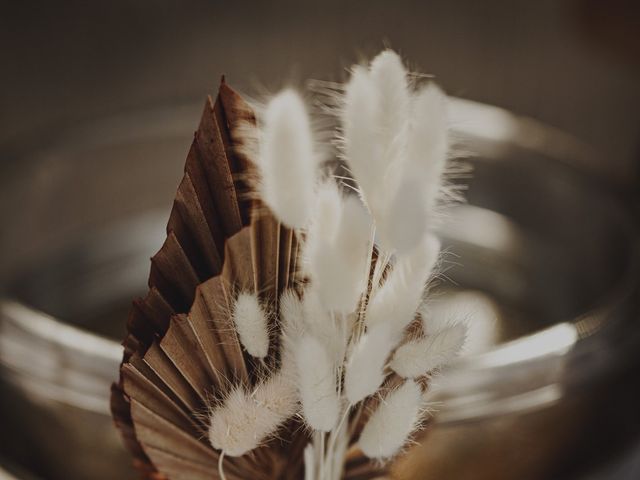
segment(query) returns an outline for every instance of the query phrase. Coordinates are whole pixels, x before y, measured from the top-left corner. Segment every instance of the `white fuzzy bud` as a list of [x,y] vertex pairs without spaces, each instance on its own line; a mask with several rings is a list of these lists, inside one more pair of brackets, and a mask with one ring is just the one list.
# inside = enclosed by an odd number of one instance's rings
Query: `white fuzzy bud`
[[349,403],[353,405],[370,395],[376,392],[383,382],[385,377],[384,370],[387,359],[393,349],[400,340],[400,336],[389,323],[382,323],[372,328],[360,338],[350,355],[346,368],[345,381],[345,393]]
[[311,286],[306,289],[303,301],[305,331],[321,342],[331,360],[335,363],[343,361],[350,332],[350,325],[346,318],[340,316],[332,315],[321,301],[316,288]]
[[385,282],[375,293],[370,301],[367,311],[367,325],[371,327],[386,322],[391,322],[400,330],[404,329],[415,317],[417,309],[421,304],[425,287],[432,273],[438,258],[440,247],[439,239],[431,235],[427,235],[417,248],[407,255],[399,256],[398,260],[389,274]]
[[340,402],[337,392],[336,373],[334,365],[322,343],[312,336],[306,335],[300,339],[296,352],[297,382],[302,404],[303,415],[308,425],[315,430],[327,432],[333,429],[336,425],[340,407]]
[[294,290],[288,289],[281,294],[279,304],[280,312],[281,334],[281,349],[282,369],[288,372],[295,372],[295,352],[297,343],[300,339],[305,331],[304,324],[304,310],[302,302]]
[[426,234],[428,225],[429,210],[424,191],[425,187],[424,182],[421,178],[410,175],[406,175],[393,196],[381,222],[378,230],[381,247],[384,251],[395,251],[401,254],[406,254],[416,247]]
[[318,263],[323,261],[323,257],[327,255],[327,251],[335,243],[342,214],[343,199],[338,187],[333,179],[328,179],[318,186],[314,211],[305,238],[303,252],[303,257],[304,267],[309,275],[313,275]]
[[334,179],[328,179],[319,186],[317,191],[315,212],[311,227],[316,235],[320,235],[329,241],[333,241],[338,233],[339,224],[342,213],[342,196]]
[[384,161],[383,152],[377,140],[377,129],[376,120],[379,116],[377,92],[368,71],[361,67],[356,67],[345,89],[344,103],[341,120],[344,137],[344,155],[352,173],[359,186],[361,195],[374,215],[384,207],[383,193],[379,188],[380,184],[387,166]]
[[354,195],[343,199],[342,212],[334,242],[317,242],[314,258],[310,259],[313,274],[312,279],[321,303],[327,310],[345,314],[354,311],[360,298],[366,287],[367,278],[366,271],[371,230],[371,218],[361,202]]
[[396,152],[404,147],[405,137],[410,114],[410,97],[407,72],[399,55],[391,50],[385,50],[379,54],[372,60],[370,68],[370,75],[374,86],[377,92],[379,118],[377,118],[378,130],[381,137],[378,141],[382,143],[387,157],[392,159]]
[[342,114],[345,158],[361,190],[361,193],[378,224],[383,223],[390,197],[396,192],[402,174],[410,115],[410,96],[407,72],[399,56],[391,50],[385,50],[374,58],[368,71],[361,67],[355,68],[345,90],[344,107]]
[[422,191],[424,195],[424,201],[429,210],[432,209],[442,183],[442,175],[446,164],[448,145],[447,122],[447,98],[443,91],[435,84],[429,84],[415,95],[413,105],[413,110],[407,146],[407,173],[422,182]]
[[266,357],[269,347],[268,321],[264,310],[256,294],[241,292],[236,299],[233,310],[233,318],[240,341],[250,355],[257,358],[262,358]]
[[264,116],[260,149],[259,163],[261,174],[261,191],[263,199],[281,221],[292,228],[300,228],[306,226],[312,211],[317,178],[317,158],[314,150],[313,137],[307,112],[303,102],[299,95],[291,90],[285,90],[271,99],[267,106]]
[[467,329],[464,324],[460,323],[435,333],[419,339],[409,341],[397,349],[390,364],[391,368],[402,377],[409,378],[415,378],[447,365],[459,354],[464,345]]
[[272,435],[276,432],[281,424],[295,413],[297,408],[297,397],[294,384],[284,375],[276,373],[273,377],[256,387],[252,393],[248,392],[242,387],[236,387],[229,394],[222,405],[214,409],[211,414],[208,435],[209,442],[214,448],[222,451],[229,456],[241,456],[259,446]]
[[392,392],[384,399],[368,421],[363,430],[358,443],[364,454],[370,458],[383,459],[389,459],[396,455],[403,447],[419,422],[422,399],[421,389],[414,381],[409,380]]

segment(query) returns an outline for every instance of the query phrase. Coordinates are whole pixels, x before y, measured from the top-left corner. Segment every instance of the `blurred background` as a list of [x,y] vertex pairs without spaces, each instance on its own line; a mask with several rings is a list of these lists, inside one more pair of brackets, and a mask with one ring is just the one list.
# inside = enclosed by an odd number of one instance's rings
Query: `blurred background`
[[346,2],[327,0],[320,2],[271,1],[265,2],[168,1],[162,2],[141,0],[134,3],[116,1],[100,5],[80,1],[24,2],[4,5],[0,35],[3,85],[1,93],[0,139],[7,141],[54,122],[76,122],[99,115],[176,100],[196,99],[213,90],[223,72],[239,89],[256,94],[256,88],[275,89],[291,81],[313,78],[341,80],[345,78],[345,68],[364,56],[370,56],[387,44],[398,50],[421,71],[432,72],[450,94],[493,104],[533,117],[574,134],[607,153],[604,171],[630,182],[637,173],[637,143],[640,114],[638,12],[637,2],[584,0],[523,2],[503,1],[454,1]]
[[[233,87],[255,98],[288,84],[301,85],[308,79],[344,81],[347,67],[389,46],[399,51],[417,70],[432,73],[450,95],[499,107],[519,117],[502,117],[480,110],[488,125],[497,118],[513,121],[523,115],[540,123],[520,123],[518,139],[475,138],[466,146],[492,161],[478,163],[469,193],[470,204],[504,215],[528,241],[510,236],[523,284],[516,289],[511,259],[466,245],[476,232],[468,228],[450,241],[469,249],[470,279],[461,274],[458,284],[483,293],[498,306],[494,315],[510,318],[501,329],[502,339],[512,339],[564,320],[577,318],[619,294],[625,301],[616,311],[620,319],[612,338],[636,337],[638,293],[613,287],[638,276],[634,268],[640,192],[640,3],[630,0],[513,1],[509,0],[336,1],[135,1],[85,2],[64,0],[56,2],[4,2],[0,19],[0,283],[4,299],[0,332],[0,365],[4,365],[0,394],[0,479],[3,467],[18,478],[134,478],[105,411],[105,386],[118,375],[113,369],[129,300],[144,289],[149,257],[161,245],[164,225],[204,96],[215,91],[222,73]],[[617,361],[615,372],[575,396],[594,399],[588,406],[569,403],[550,413],[524,419],[515,430],[505,418],[479,428],[455,426],[433,434],[441,446],[433,449],[446,463],[418,451],[411,478],[525,478],[640,479],[640,420],[633,407],[639,391],[638,357],[617,358],[609,338],[596,346],[599,362]],[[555,436],[554,423],[569,416],[575,435]],[[492,463],[508,457],[513,465],[497,472],[478,460],[483,454]],[[468,469],[451,470],[452,458],[467,458]],[[518,455],[497,447],[515,439]],[[489,451],[476,448],[479,440],[496,439]],[[84,351],[66,351],[73,342],[86,345]],[[504,281],[487,282],[494,275]]]

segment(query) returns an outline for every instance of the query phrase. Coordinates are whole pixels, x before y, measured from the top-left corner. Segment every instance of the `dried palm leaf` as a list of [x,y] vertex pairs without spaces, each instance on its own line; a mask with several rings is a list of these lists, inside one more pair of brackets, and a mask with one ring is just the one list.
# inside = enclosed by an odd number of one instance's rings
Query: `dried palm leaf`
[[[215,104],[208,98],[186,162],[184,176],[178,189],[167,227],[167,239],[151,262],[148,296],[134,301],[128,320],[119,382],[112,387],[112,413],[142,477],[152,479],[217,479],[222,469],[227,479],[295,479],[304,477],[304,450],[311,437],[300,419],[293,417],[277,430],[277,434],[245,455],[223,458],[208,439],[211,408],[225,399],[239,386],[250,391],[280,368],[280,321],[276,315],[269,317],[269,352],[264,360],[253,358],[240,344],[233,319],[233,305],[238,292],[251,292],[275,312],[281,295],[286,289],[297,289],[301,280],[297,272],[298,240],[293,231],[280,224],[251,192],[247,179],[254,175],[254,163],[240,152],[247,125],[255,125],[255,116],[248,104],[222,80]],[[384,472],[371,463],[354,445],[368,410],[363,408],[351,416],[343,478],[356,480],[379,477]]]

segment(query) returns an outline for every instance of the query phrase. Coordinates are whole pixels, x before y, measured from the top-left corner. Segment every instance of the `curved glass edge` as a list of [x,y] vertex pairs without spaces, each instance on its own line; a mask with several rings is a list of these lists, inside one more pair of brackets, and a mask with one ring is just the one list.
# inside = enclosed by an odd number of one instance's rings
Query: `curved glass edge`
[[[439,379],[435,380],[428,398],[437,405],[442,401],[445,405],[436,416],[437,423],[448,424],[500,414],[537,409],[557,402],[563,396],[563,386],[569,355],[585,336],[592,336],[598,329],[582,318],[550,327],[542,331],[498,346],[487,352],[462,359],[456,363]],[[123,348],[115,342],[65,324],[41,312],[10,299],[0,299],[0,362],[10,378],[35,397],[62,402],[99,413],[109,414],[108,396],[109,386],[115,379]],[[541,151],[557,160],[578,159],[578,164],[589,164],[595,156],[593,151],[569,135],[528,118],[515,115],[500,108],[456,98],[449,103],[453,132],[496,142],[502,142],[528,149]],[[176,120],[170,113],[176,110],[182,113],[181,118],[191,117],[194,106],[188,105],[177,108],[158,109],[144,118],[162,118],[163,129],[174,135],[189,123]],[[138,132],[118,128],[120,116],[101,123],[112,125],[114,135],[122,141],[153,135],[150,131]],[[53,370],[62,366],[65,374]]]
[[115,342],[63,323],[43,313],[9,299],[0,299],[0,365],[6,378],[17,386],[36,402],[53,401],[109,416],[109,394],[111,382],[115,381],[122,356],[122,347]]

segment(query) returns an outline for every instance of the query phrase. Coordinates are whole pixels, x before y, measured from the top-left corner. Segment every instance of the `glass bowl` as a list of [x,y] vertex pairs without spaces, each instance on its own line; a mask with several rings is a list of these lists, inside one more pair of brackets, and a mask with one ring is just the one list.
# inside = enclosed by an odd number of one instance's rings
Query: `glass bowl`
[[[394,470],[399,478],[511,479],[572,478],[636,439],[638,388],[630,388],[638,362],[638,230],[632,213],[611,187],[585,172],[596,156],[585,146],[563,133],[500,109],[463,100],[452,100],[452,124],[456,152],[465,153],[474,173],[464,180],[468,203],[451,208],[440,232],[446,249],[446,267],[431,305],[434,315],[453,307],[468,317],[474,340],[460,360],[434,382],[431,398],[438,411],[423,437]],[[8,470],[22,469],[19,478],[136,478],[109,414],[109,386],[117,378],[126,313],[133,297],[145,292],[150,256],[161,246],[171,203],[201,107],[197,103],[129,113],[74,127],[42,132],[25,144],[4,151],[0,215],[4,222],[0,259],[3,298],[0,303],[0,440],[0,460]],[[576,460],[587,451],[591,462]]]

